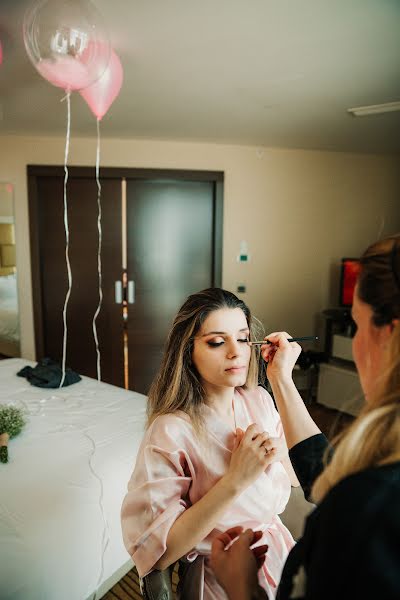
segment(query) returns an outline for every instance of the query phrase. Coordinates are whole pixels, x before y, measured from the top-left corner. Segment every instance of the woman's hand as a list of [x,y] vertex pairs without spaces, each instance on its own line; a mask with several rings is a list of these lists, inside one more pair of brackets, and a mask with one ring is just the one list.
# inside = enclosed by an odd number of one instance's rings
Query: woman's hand
[[[272,464],[274,462],[280,462],[288,457],[288,448],[284,437],[268,437],[263,444],[265,451],[269,453],[270,460],[269,464]],[[239,444],[245,433],[242,429],[238,428],[236,431],[236,441],[235,448]]]
[[243,527],[234,527],[219,535],[213,540],[210,561],[217,580],[227,594],[230,600],[249,600],[254,597],[258,588],[257,572],[264,562],[268,546],[264,545],[250,549],[262,536],[262,532],[249,530],[243,531]]
[[277,380],[291,379],[293,368],[302,349],[298,343],[286,341],[291,337],[287,332],[275,332],[268,335],[267,338],[270,344],[261,347],[261,353],[264,360],[268,363],[267,372],[268,379],[271,383]]
[[265,444],[270,442],[271,439],[267,431],[260,431],[256,424],[251,424],[245,431],[238,429],[229,467],[227,472],[224,478],[230,482],[236,490],[243,490],[250,486],[272,462],[276,462],[276,455],[278,450],[276,446],[271,445],[270,451],[267,451]]
[[264,449],[268,452],[268,456],[271,458],[271,462],[281,462],[287,458],[288,458],[288,450],[286,442],[284,437],[269,437],[264,444]]

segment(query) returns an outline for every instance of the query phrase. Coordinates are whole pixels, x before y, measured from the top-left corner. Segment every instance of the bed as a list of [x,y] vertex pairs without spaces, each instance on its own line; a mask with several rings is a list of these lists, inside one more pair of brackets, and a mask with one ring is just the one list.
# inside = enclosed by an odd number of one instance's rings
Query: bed
[[19,331],[18,307],[17,290],[17,282],[15,273],[9,274],[4,274],[6,268],[0,268],[0,354],[12,357],[20,356]]
[[11,403],[24,409],[29,419],[21,434],[9,442],[9,463],[0,465],[0,600],[97,600],[133,566],[123,545],[120,527],[120,508],[142,436],[145,423],[146,397],[141,394],[121,389],[84,376],[80,382],[62,389],[44,389],[31,386],[27,380],[15,375],[23,366],[36,364],[21,358],[0,360],[0,403]]

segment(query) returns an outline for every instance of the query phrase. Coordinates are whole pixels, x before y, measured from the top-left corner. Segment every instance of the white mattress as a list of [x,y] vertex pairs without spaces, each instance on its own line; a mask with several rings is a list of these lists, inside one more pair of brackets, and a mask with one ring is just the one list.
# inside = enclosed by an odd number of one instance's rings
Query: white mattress
[[23,431],[9,443],[9,463],[0,465],[0,600],[85,600],[94,598],[94,592],[99,588],[97,599],[133,565],[123,545],[120,527],[120,508],[144,429],[146,397],[85,377],[78,383],[62,389],[42,389],[30,385],[28,381],[15,375],[20,368],[32,362],[21,359],[0,360],[0,403],[12,403],[26,410],[28,422]]

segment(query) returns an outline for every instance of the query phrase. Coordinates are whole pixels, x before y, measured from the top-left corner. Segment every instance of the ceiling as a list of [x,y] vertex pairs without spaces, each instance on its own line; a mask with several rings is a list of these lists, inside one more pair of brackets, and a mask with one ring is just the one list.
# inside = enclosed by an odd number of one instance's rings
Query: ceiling
[[[357,118],[346,113],[349,107],[400,101],[400,0],[94,0],[105,21],[113,47],[120,57],[124,71],[124,83],[119,95],[102,121],[102,137],[167,139],[357,152],[400,153],[400,111]],[[3,63],[0,67],[0,134],[65,135],[66,107],[60,103],[64,91],[51,85],[36,72],[26,55],[22,37],[22,18],[28,2],[24,0],[0,0],[0,38],[3,48]],[[95,136],[94,116],[77,92],[72,97],[72,134]]]

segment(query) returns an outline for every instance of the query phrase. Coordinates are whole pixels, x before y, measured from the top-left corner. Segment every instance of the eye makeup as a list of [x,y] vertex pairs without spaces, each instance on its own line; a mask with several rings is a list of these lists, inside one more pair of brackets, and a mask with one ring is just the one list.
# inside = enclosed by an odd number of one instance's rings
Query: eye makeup
[[[206,342],[209,346],[214,347],[218,347],[225,343],[225,340],[219,342],[215,342],[215,341],[210,340]],[[237,339],[238,342],[247,343],[247,344],[249,343],[249,339],[247,337],[242,339]]]

